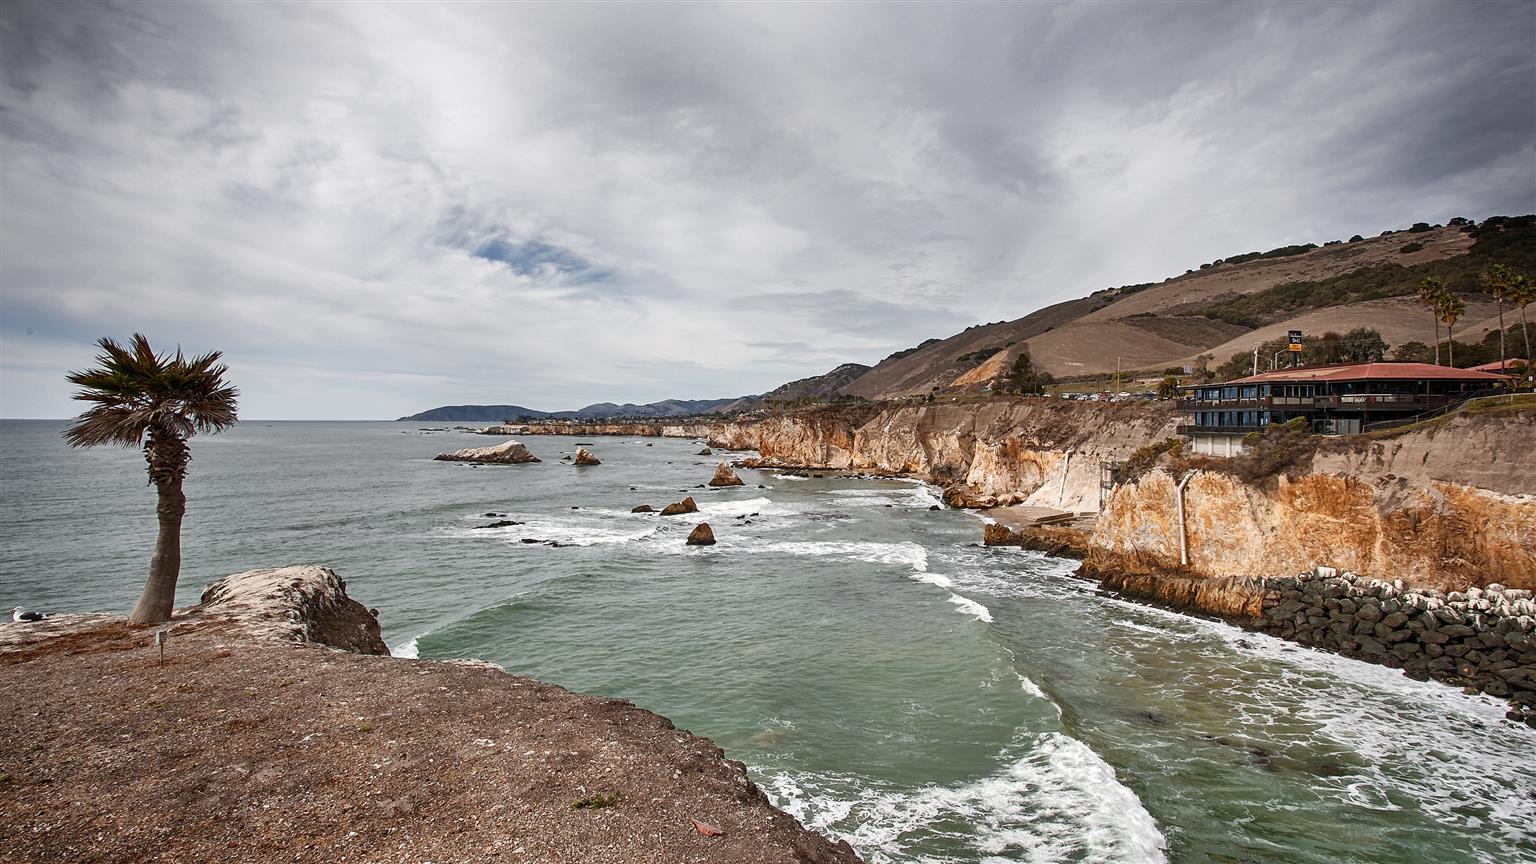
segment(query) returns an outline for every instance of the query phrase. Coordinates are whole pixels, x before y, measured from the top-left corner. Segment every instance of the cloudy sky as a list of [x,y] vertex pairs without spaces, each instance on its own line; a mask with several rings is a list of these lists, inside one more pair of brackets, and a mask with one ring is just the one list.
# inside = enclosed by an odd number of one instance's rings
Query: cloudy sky
[[388,418],[448,403],[514,403],[553,411],[598,402],[737,396],[892,351],[1112,285],[1161,279],[1223,255],[1451,218],[1536,212],[1536,2],[769,5],[564,5],[7,3],[0,7],[0,417],[64,417],[76,413],[63,372],[90,364],[95,338],[144,332],[162,346],[225,350],[246,418]]

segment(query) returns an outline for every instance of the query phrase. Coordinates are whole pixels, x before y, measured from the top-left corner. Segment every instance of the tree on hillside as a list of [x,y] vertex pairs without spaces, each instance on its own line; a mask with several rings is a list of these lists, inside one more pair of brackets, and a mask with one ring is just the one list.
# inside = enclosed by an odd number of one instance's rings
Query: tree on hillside
[[1212,380],[1213,374],[1209,366],[1210,362],[1214,359],[1214,355],[1209,353],[1202,353],[1196,357],[1193,366],[1193,376],[1197,379],[1198,383],[1207,383]]
[[1493,264],[1480,275],[1480,284],[1484,292],[1490,295],[1496,301],[1499,321],[1499,356],[1501,371],[1507,356],[1504,335],[1503,304],[1508,298],[1510,292],[1522,278],[1511,268],[1503,264]]
[[1417,341],[1410,341],[1396,346],[1393,350],[1393,360],[1403,362],[1428,362],[1431,358],[1430,347],[1424,343]]
[[1532,300],[1536,300],[1536,283],[1530,278],[1522,274],[1516,274],[1513,285],[1506,291],[1505,298],[1516,305],[1520,309],[1522,337],[1525,349],[1526,369],[1528,379],[1533,368],[1533,360],[1527,327],[1525,308]]
[[1460,317],[1465,314],[1466,308],[1464,300],[1457,294],[1447,291],[1439,299],[1436,305],[1436,313],[1440,321],[1446,324],[1448,335],[1448,365],[1454,367],[1454,345],[1453,326]]
[[995,389],[999,392],[1032,395],[1042,393],[1046,386],[1054,382],[1054,378],[1048,373],[1036,370],[1033,366],[1032,359],[1027,349],[1021,349],[1006,373],[1002,377]]
[[92,404],[63,434],[72,447],[107,445],[143,448],[150,482],[157,490],[158,533],[146,584],[128,619],[130,624],[150,624],[170,620],[181,561],[180,534],[186,499],[181,487],[191,458],[187,440],[198,432],[215,433],[235,424],[238,391],[223,380],[228,367],[218,362],[222,352],[212,352],[189,359],[178,349],[175,355],[156,355],[147,338],[137,333],[128,347],[107,338],[100,339],[96,368],[66,374],[68,381],[83,388],[72,397]]
[[1165,375],[1159,383],[1156,392],[1156,398],[1161,400],[1174,399],[1178,394],[1179,381],[1176,376],[1170,375]]
[[1438,330],[1440,320],[1439,305],[1442,297],[1447,293],[1446,284],[1441,278],[1426,275],[1420,283],[1418,291],[1418,297],[1421,302],[1431,309],[1434,326],[1434,365],[1440,365]]

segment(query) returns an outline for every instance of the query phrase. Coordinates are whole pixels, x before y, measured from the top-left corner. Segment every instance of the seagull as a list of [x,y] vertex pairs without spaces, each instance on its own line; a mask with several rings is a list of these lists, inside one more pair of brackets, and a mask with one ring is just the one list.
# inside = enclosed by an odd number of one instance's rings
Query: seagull
[[43,613],[25,611],[20,605],[12,608],[12,619],[15,623],[40,621],[50,616]]

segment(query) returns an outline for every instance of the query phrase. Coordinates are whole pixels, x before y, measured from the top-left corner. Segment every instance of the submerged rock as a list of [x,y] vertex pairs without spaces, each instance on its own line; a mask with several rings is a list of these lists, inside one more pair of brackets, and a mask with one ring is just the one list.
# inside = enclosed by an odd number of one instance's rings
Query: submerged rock
[[574,464],[580,466],[593,466],[602,464],[600,460],[588,450],[584,447],[578,447],[574,460]]
[[703,456],[707,456],[712,455],[712,450],[707,447],[698,452],[696,455]]
[[714,475],[707,485],[713,487],[740,486],[745,484],[725,460],[720,460]]
[[508,520],[500,520],[486,525],[474,526],[476,530],[491,529],[523,525],[523,522]]
[[434,458],[438,461],[457,461],[492,464],[517,464],[541,461],[519,442],[512,440],[496,446],[479,448],[468,448],[438,455]]
[[670,504],[662,509],[661,515],[666,516],[678,515],[699,512],[695,500],[691,496],[683,499],[682,501]]
[[652,513],[656,512],[652,506],[648,504],[643,504],[632,508],[631,513]]
[[694,546],[709,545],[714,545],[716,541],[709,523],[699,523],[692,531],[689,535],[686,541],[686,545]]

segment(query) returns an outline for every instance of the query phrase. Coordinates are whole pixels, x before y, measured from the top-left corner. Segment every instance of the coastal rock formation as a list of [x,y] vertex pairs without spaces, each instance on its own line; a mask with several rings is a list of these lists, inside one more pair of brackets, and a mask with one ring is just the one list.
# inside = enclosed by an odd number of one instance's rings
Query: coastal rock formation
[[[717,747],[624,700],[578,694],[488,665],[382,657],[382,644],[351,626],[368,616],[327,568],[310,566],[238,573],[210,586],[203,605],[176,613],[162,665],[149,630],[130,628],[121,616],[62,615],[56,627],[0,627],[0,687],[9,693],[46,693],[48,697],[0,703],[0,741],[27,743],[6,753],[0,812],[0,859],[52,864],[69,862],[214,861],[242,864],[306,860],[392,861],[697,862],[701,864],[859,864],[852,848],[809,831],[771,804],[740,764]],[[597,796],[613,805],[594,810],[575,806]],[[700,834],[698,819],[718,833]]]
[[693,546],[700,546],[715,545],[716,541],[711,526],[707,523],[699,523],[690,533],[686,540],[686,545]]
[[520,442],[513,440],[496,446],[477,448],[468,448],[437,455],[434,460],[447,461],[460,461],[491,464],[511,464],[541,462]]
[[600,465],[601,461],[588,450],[584,447],[578,447],[575,454],[574,464],[580,466],[591,466]]
[[708,456],[712,455],[712,450],[706,446],[695,455],[702,456]]
[[1021,504],[1090,512],[1099,509],[1101,462],[1122,462],[1138,449],[1174,435],[1175,413],[1168,403],[1091,404],[1040,398],[999,398],[984,402],[894,406],[856,405],[789,413],[747,423],[721,423],[711,427],[710,440],[734,450],[757,449],[763,457],[754,464],[764,467],[827,468],[916,477],[946,488],[946,501],[953,506],[973,507]]
[[203,592],[197,612],[202,619],[226,621],[230,629],[254,637],[295,642],[312,642],[360,654],[389,655],[376,617],[345,593],[345,584],[332,569],[316,565],[299,565],[280,568],[255,570],[230,575],[208,585]]
[[1155,469],[1134,483],[1119,487],[1094,529],[1089,558],[1097,570],[1137,573],[1184,572],[1197,576],[1246,577],[1274,576],[1327,566],[1402,580],[1410,586],[1454,590],[1496,582],[1519,588],[1536,588],[1536,497],[1507,495],[1453,483],[1355,475],[1309,474],[1293,478],[1281,476],[1264,485],[1251,485],[1227,474],[1195,471],[1183,488],[1185,565],[1181,565],[1176,482],[1165,470]]
[[740,486],[745,484],[725,460],[720,460],[712,478],[707,484],[712,487]]
[[656,512],[652,506],[648,504],[643,504],[632,508],[631,513],[652,513]]
[[685,497],[682,501],[666,505],[660,512],[660,515],[667,516],[679,515],[699,512],[695,500],[691,497]]

